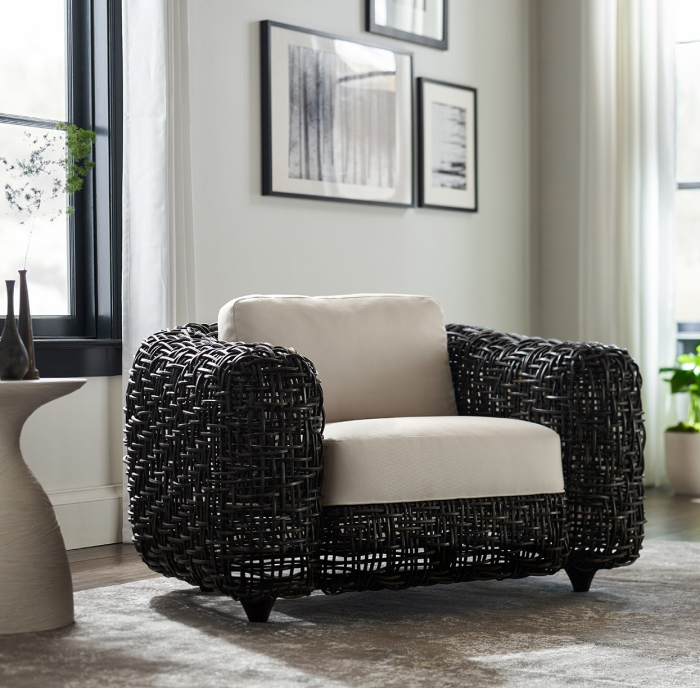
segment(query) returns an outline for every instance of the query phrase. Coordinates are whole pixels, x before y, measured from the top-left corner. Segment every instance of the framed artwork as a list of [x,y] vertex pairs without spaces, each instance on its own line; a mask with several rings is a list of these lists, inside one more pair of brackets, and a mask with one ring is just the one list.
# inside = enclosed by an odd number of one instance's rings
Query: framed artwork
[[443,50],[448,50],[448,0],[366,0],[366,31]]
[[411,54],[359,43],[332,35],[264,20],[261,24],[262,164],[262,194],[413,207],[413,83]]
[[477,212],[477,89],[419,77],[418,86],[419,206]]

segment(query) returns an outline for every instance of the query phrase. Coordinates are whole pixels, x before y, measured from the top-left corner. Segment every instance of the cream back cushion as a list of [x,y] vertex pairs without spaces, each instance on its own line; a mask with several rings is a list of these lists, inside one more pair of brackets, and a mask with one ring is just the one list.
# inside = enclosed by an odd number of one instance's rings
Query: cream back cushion
[[443,311],[435,299],[423,296],[368,294],[324,297],[288,296],[245,296],[227,303],[219,312],[219,338],[224,341],[263,342],[294,349],[314,363],[322,384],[327,422],[389,417],[457,415],[449,364]]

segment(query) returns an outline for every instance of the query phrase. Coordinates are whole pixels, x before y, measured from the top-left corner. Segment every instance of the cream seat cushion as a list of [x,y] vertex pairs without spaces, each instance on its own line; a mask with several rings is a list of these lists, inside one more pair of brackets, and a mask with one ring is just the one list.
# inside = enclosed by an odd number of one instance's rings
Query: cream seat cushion
[[323,506],[369,504],[556,493],[564,492],[560,439],[555,432],[543,426],[523,421],[499,418],[454,416],[450,417],[412,417],[360,420],[327,424],[324,433],[324,470],[322,500]]
[[221,308],[219,315],[219,338],[225,341],[264,342],[293,349],[313,362],[322,384],[327,422],[387,417],[457,415],[447,349],[447,340],[442,309],[435,299],[422,296],[370,294],[326,297],[282,296],[248,296],[235,299]]

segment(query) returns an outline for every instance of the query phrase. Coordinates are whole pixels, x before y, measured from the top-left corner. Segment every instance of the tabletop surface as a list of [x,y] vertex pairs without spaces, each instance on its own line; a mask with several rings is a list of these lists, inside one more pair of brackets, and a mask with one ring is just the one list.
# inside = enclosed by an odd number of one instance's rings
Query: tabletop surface
[[78,390],[86,384],[87,378],[49,378],[37,380],[24,380],[0,381],[0,395],[5,403],[13,398],[33,398],[44,399],[57,398]]
[[55,384],[78,383],[79,387],[87,382],[87,378],[43,378],[45,379],[33,380],[0,380],[0,385],[5,386],[46,385]]

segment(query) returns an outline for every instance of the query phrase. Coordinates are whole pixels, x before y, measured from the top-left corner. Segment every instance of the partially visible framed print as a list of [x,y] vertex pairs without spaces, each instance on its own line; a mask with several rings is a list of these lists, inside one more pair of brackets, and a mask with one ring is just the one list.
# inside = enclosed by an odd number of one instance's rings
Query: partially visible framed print
[[477,91],[473,88],[422,78],[418,78],[419,206],[476,212],[477,208]]
[[443,50],[448,50],[448,0],[366,0],[366,31]]
[[331,35],[264,20],[261,24],[263,194],[413,207],[413,98],[412,55],[364,44]]

